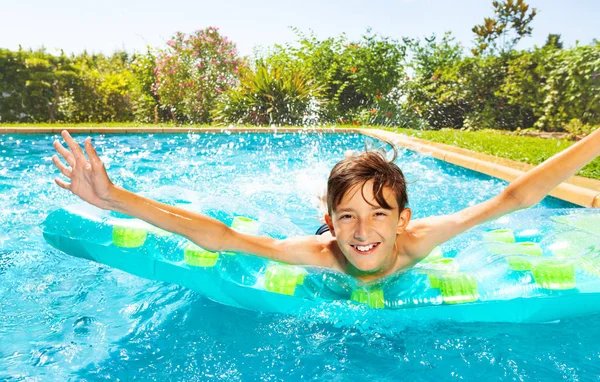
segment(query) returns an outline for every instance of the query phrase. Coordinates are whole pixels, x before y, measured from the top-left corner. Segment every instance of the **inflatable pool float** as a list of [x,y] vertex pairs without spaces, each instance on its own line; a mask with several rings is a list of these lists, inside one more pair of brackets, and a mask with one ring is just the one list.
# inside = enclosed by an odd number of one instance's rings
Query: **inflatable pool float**
[[[176,284],[194,290],[212,300],[236,307],[271,312],[294,313],[318,310],[333,304],[338,308],[387,320],[449,320],[465,322],[546,322],[579,315],[600,312],[600,211],[579,209],[532,209],[507,216],[465,233],[435,249],[426,259],[413,268],[371,283],[364,283],[340,272],[314,267],[292,266],[241,253],[220,253],[207,251],[182,237],[162,230],[142,221],[82,203],[59,209],[49,214],[42,226],[46,242],[68,255],[94,261],[145,278]],[[240,231],[280,238],[302,234],[293,224],[239,205],[227,210],[217,210],[210,206],[232,204],[190,197],[168,202],[214,217]]]

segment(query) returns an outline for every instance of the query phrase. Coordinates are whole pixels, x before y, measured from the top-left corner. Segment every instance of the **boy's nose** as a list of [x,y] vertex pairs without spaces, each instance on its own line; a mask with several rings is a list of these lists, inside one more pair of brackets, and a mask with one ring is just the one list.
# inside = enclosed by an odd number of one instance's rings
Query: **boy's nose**
[[369,229],[367,224],[359,222],[354,233],[354,239],[358,240],[359,241],[363,241],[367,240],[368,236],[368,229]]

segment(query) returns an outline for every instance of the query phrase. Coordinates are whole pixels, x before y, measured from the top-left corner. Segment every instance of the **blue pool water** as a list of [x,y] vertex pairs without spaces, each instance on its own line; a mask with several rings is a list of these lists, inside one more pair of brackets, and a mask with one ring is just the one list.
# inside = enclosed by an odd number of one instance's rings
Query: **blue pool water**
[[[78,201],[52,183],[56,173],[51,162],[53,136],[0,135],[0,379],[80,380],[113,379],[173,380],[238,379],[290,380],[303,379],[407,380],[466,379],[547,380],[551,379],[594,380],[600,376],[600,314],[548,324],[423,324],[391,329],[373,322],[358,321],[353,325],[342,324],[332,312],[300,317],[243,310],[220,305],[184,288],[141,279],[104,266],[71,257],[51,248],[43,239],[39,225],[50,211]],[[179,135],[93,136],[113,181],[135,191],[150,192],[160,186],[183,188],[263,209],[296,226],[311,235],[319,224],[315,196],[323,187],[330,169],[348,149],[361,150],[367,138],[357,135],[309,134],[185,134]],[[398,160],[409,181],[410,204],[416,217],[452,212],[497,194],[506,183],[403,150]],[[549,197],[538,208],[574,207]]]

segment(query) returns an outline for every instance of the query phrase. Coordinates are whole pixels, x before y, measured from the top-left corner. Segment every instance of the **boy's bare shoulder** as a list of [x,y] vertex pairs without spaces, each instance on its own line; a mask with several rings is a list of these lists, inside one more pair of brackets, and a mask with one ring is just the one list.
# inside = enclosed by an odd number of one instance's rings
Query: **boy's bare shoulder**
[[332,268],[336,268],[337,261],[336,252],[337,244],[334,237],[328,233],[321,235],[300,236],[286,239],[280,242],[282,246],[281,250],[289,253],[293,253],[296,259],[295,263],[305,265],[311,265]]
[[409,258],[417,262],[426,256],[439,244],[435,232],[436,228],[439,224],[438,217],[431,217],[429,218],[423,218],[414,220],[409,223],[404,232],[399,233],[399,240],[402,245],[404,254]]
[[421,218],[410,221],[406,229],[411,232],[417,237],[424,236],[427,231],[431,229],[432,225],[435,224],[435,220],[439,217],[424,217],[426,218]]
[[325,232],[324,234],[311,236],[313,243],[312,243],[314,254],[325,264],[321,266],[338,269],[339,267],[338,255],[340,251],[336,239],[331,234],[330,232]]

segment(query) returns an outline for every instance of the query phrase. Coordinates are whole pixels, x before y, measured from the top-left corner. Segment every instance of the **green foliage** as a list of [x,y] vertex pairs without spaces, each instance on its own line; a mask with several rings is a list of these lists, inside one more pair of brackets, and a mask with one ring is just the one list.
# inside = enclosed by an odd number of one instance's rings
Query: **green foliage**
[[566,123],[563,127],[567,132],[575,136],[584,136],[589,134],[596,130],[600,126],[593,126],[589,124],[586,124],[575,118]]
[[276,46],[274,50],[265,60],[269,63],[279,63],[289,66],[306,68],[317,83],[323,87],[326,106],[320,110],[321,122],[345,122],[354,120],[357,115],[376,106],[376,101],[396,89],[404,75],[402,65],[406,49],[396,41],[373,34],[369,31],[358,41],[349,42],[344,35],[320,41],[313,35],[307,36],[297,31],[298,45]]
[[133,121],[132,103],[129,96],[131,87],[134,80],[133,75],[129,68],[129,56],[124,52],[118,52],[109,57],[101,55],[90,55],[84,52],[83,54],[74,58],[74,63],[79,72],[77,85],[73,87],[72,94],[71,120],[77,122]]
[[561,40],[561,35],[559,34],[554,34],[550,33],[547,37],[546,41],[543,47],[545,48],[550,47],[552,47],[558,49],[563,49],[563,43]]
[[25,83],[28,89],[28,93],[34,104],[34,110],[37,109],[42,114],[47,110],[47,116],[45,119],[51,122],[55,122],[57,118],[57,111],[62,95],[65,90],[76,78],[76,73],[69,59],[63,54],[58,57],[45,54],[42,52],[34,52],[32,56],[25,60],[25,64],[29,71],[29,80]]
[[130,65],[130,69],[133,75],[133,79],[130,94],[130,98],[132,106],[132,111],[135,121],[147,123],[156,123],[167,120],[169,116],[162,107],[160,108],[159,98],[155,93],[154,89],[156,78],[155,74],[156,70],[156,57],[150,49],[145,54],[135,55]]
[[25,61],[28,57],[28,53],[21,50],[14,52],[4,49],[0,49],[0,122],[10,122],[28,120],[32,120],[30,117],[30,111],[26,101],[26,89],[25,85],[28,78],[28,73],[25,69]]
[[396,126],[408,128],[423,129],[427,127],[423,119],[413,110],[403,103],[403,94],[400,89],[396,89],[383,96],[376,97],[371,109],[363,108],[359,109],[357,115],[353,118],[354,124],[367,125],[392,126]]
[[539,90],[539,86],[545,80],[546,74],[543,69],[544,65],[543,51],[537,48],[533,53],[523,52],[512,57],[508,62],[507,75],[502,86],[501,90],[511,104],[518,104],[528,108],[532,111],[536,119],[540,117],[539,111],[535,112],[543,102],[543,95]]
[[478,55],[487,51],[490,52],[504,54],[510,51],[515,47],[519,40],[526,36],[530,36],[532,31],[530,24],[538,12],[535,8],[529,9],[529,6],[522,0],[492,1],[494,9],[495,18],[485,18],[483,24],[474,26],[472,30],[476,36],[477,47],[472,50],[474,55]]
[[406,96],[406,107],[424,118],[431,128],[436,129],[444,127],[462,127],[465,116],[469,109],[461,84],[465,79],[458,74],[457,67],[461,61],[462,49],[454,40],[450,33],[446,33],[440,40],[434,35],[421,41],[417,39],[404,39],[413,57],[409,65],[414,73],[412,78],[406,77],[402,89]]
[[6,50],[0,50],[0,95],[3,99],[0,108],[0,119],[7,121],[18,121],[22,120],[35,121],[46,121],[55,122],[60,116],[58,108],[62,97],[68,87],[76,78],[77,74],[70,61],[65,55],[55,56],[48,54],[43,50],[10,52]]
[[459,62],[462,56],[462,48],[460,44],[456,43],[450,32],[446,32],[439,42],[435,34],[428,38],[424,38],[425,42],[423,42],[418,39],[413,39],[405,38],[404,42],[409,49],[413,56],[409,65],[414,71],[416,77],[420,77],[426,79],[433,77],[437,73],[439,69],[446,68],[454,65]]
[[501,91],[501,87],[507,75],[509,55],[498,57],[493,56],[485,57],[476,57],[465,59],[459,66],[459,74],[466,79],[463,83],[466,101],[471,108],[465,118],[463,127],[470,129],[496,129],[511,130],[531,126],[533,119],[530,109],[518,103],[510,103],[506,95]]
[[583,46],[561,50],[552,45],[521,52],[512,51],[500,56],[491,55],[460,58],[458,45],[453,44],[450,36],[446,35],[439,43],[434,37],[423,42],[417,41],[408,41],[413,55],[411,65],[415,73],[412,80],[405,82],[406,106],[422,115],[433,129],[447,127],[477,129],[491,128],[512,130],[532,127],[548,131],[561,131],[570,120],[577,119],[584,125],[600,125],[600,45]]
[[210,121],[210,110],[215,106],[218,95],[236,85],[239,68],[242,62],[237,56],[235,45],[226,38],[220,35],[216,27],[209,27],[203,30],[199,30],[189,36],[180,32],[167,42],[169,48],[158,53],[156,63],[156,75],[155,92],[160,98],[160,102],[171,111],[173,119],[178,119],[185,122],[205,123]]
[[534,126],[541,129],[559,129],[570,120],[574,118],[580,119],[584,124],[600,125],[600,74],[600,45],[594,46],[583,46],[565,50],[551,50],[548,55],[545,70],[548,74],[546,81],[541,88],[544,94],[543,113]]
[[314,82],[307,70],[297,66],[285,66],[282,62],[269,65],[263,62],[257,62],[255,71],[248,69],[244,70],[239,86],[223,94],[213,112],[213,120],[220,124],[243,124],[266,125],[274,124],[297,125],[311,122],[310,117],[322,103],[323,88]]
[[560,131],[573,119],[580,120],[583,124],[596,125],[600,124],[600,45],[582,46],[563,50],[550,46],[535,49],[531,52],[522,52],[509,62],[508,74],[501,89],[508,99],[510,104],[524,106],[530,109],[533,116],[533,121],[529,126],[548,131]]
[[[26,128],[30,127],[37,128],[43,128],[54,129],[63,127],[84,128],[110,128],[139,127],[166,128],[164,129],[173,128],[181,128],[181,126],[171,121],[149,125],[148,123],[136,122],[77,122],[79,123],[58,121],[54,123],[44,122],[28,122],[0,123],[0,126],[8,128]],[[210,128],[212,125],[202,124],[191,124],[184,127],[187,128]]]

